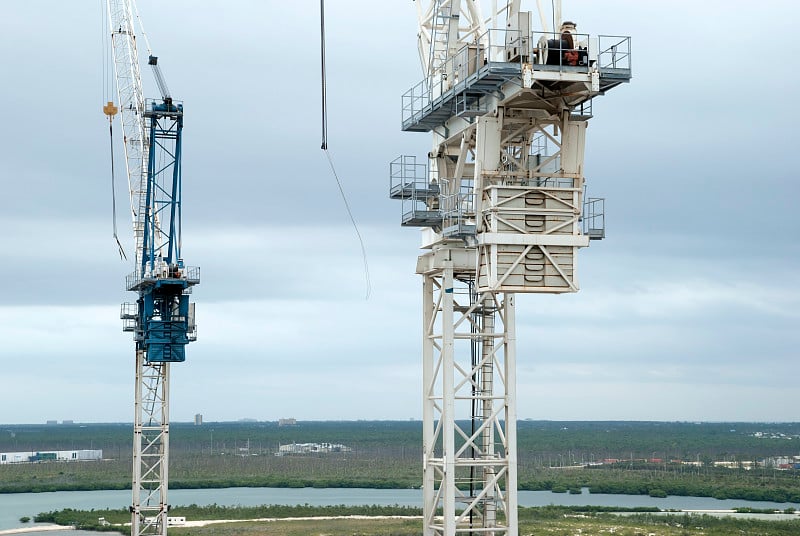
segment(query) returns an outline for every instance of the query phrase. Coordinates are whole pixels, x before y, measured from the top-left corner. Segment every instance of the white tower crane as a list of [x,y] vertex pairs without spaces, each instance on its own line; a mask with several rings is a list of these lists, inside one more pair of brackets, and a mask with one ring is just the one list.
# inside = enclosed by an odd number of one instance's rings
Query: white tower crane
[[156,58],[150,53],[148,62],[153,68],[161,99],[145,100],[140,72],[134,20],[138,16],[134,0],[106,0],[119,106],[110,102],[103,108],[110,120],[120,110],[136,254],[134,271],[126,280],[127,290],[137,292],[137,302],[122,305],[123,330],[133,332],[135,343],[135,402],[132,481],[132,535],[166,535],[168,510],[169,412],[170,363],[185,361],[185,345],[196,339],[194,304],[189,302],[191,287],[199,283],[199,268],[184,266],[181,254],[181,158],[183,117],[183,104],[171,98]]
[[553,34],[540,3],[537,8],[543,31],[531,31],[531,12],[522,10],[521,1],[493,2],[489,15],[484,17],[479,0],[431,0],[424,9],[418,2],[420,57],[425,78],[402,97],[402,130],[432,133],[433,141],[427,164],[403,155],[390,164],[390,197],[402,200],[402,225],[422,227],[422,252],[416,268],[423,279],[423,520],[425,536],[465,534],[517,535],[516,366],[515,294],[577,292],[577,250],[604,236],[602,199],[584,199],[584,138],[593,98],[630,79],[630,37],[578,35],[575,23],[561,21],[561,2],[553,3]]

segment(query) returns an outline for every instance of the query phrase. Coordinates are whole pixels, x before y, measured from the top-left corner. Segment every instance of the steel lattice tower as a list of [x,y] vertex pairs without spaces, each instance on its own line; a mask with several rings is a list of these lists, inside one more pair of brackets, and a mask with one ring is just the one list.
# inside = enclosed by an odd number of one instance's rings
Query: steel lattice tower
[[531,14],[520,10],[520,0],[508,2],[484,20],[478,1],[434,0],[423,10],[418,1],[419,46],[425,78],[403,95],[403,131],[433,133],[433,145],[426,164],[402,155],[390,164],[390,197],[402,200],[402,225],[423,227],[423,250],[416,267],[423,280],[423,500],[425,535],[485,534],[517,536],[516,367],[515,294],[577,292],[577,250],[604,236],[603,200],[585,198],[584,141],[593,98],[630,79],[630,38],[580,35],[573,23],[561,23],[559,3],[554,10],[558,31],[550,32],[542,16],[542,32],[531,32]]

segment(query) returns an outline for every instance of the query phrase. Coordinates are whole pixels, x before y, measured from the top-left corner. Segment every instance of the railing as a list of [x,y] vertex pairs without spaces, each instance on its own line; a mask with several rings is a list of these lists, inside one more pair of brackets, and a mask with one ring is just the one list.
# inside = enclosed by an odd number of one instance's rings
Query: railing
[[568,70],[572,72],[588,72],[594,59],[590,53],[590,35],[573,33],[565,34],[553,32],[532,32],[532,41],[535,45],[531,52],[533,66],[534,70],[539,69]]
[[165,279],[180,280],[185,281],[190,285],[198,284],[200,280],[200,268],[195,266],[185,266],[176,270],[171,270],[164,262],[155,267],[155,269],[149,271],[142,276],[138,271],[130,274],[126,278],[126,290],[136,290],[141,284]]
[[437,183],[427,183],[425,180],[414,184],[410,196],[403,198],[401,207],[402,217],[401,221],[402,225],[427,227],[440,224],[442,216],[439,206],[439,189]]
[[423,112],[431,106],[432,102],[451,89],[474,75],[489,62],[506,62],[505,56],[507,35],[513,32],[505,30],[488,30],[473,43],[464,46],[443,62],[426,78],[415,85],[402,96],[402,115],[403,121],[410,119]]
[[587,198],[584,202],[582,218],[582,232],[592,240],[599,240],[605,238],[604,198]]
[[432,226],[441,224],[441,213],[439,209],[439,185],[433,173],[429,173],[427,164],[418,164],[414,156],[402,155],[390,163],[390,198],[401,200],[401,224],[408,226]]
[[428,173],[426,164],[417,164],[415,156],[401,155],[390,163],[390,198],[400,198],[413,189],[414,185],[422,181],[426,181]]
[[521,74],[522,63],[531,64],[534,71],[568,71],[574,73],[588,73],[596,65],[602,73],[603,69],[631,70],[631,37],[599,35],[595,44],[589,34],[571,34],[565,38],[563,34],[551,32],[535,32],[525,35],[517,31],[494,29],[486,32],[470,44],[465,45],[436,67],[429,75],[406,92],[401,98],[402,120],[404,124],[430,112],[437,100],[451,90],[457,93],[468,88],[468,83],[473,77],[477,79],[485,66],[493,64],[519,65]]
[[475,194],[472,180],[462,180],[459,192],[451,194],[443,195],[441,199],[443,217],[442,234],[447,237],[460,237],[474,235],[476,230],[476,194]]
[[601,71],[605,69],[612,69],[631,70],[631,38],[624,36],[612,36],[600,35],[598,38],[599,49],[598,58],[598,66]]
[[120,319],[136,319],[138,316],[138,303],[121,303]]

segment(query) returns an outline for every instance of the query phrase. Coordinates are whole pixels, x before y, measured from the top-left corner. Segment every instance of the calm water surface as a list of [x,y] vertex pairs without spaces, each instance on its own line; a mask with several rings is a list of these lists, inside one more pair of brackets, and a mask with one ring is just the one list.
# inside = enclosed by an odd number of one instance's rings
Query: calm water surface
[[[307,504],[319,506],[344,504],[349,505],[360,505],[373,504],[382,505],[421,506],[421,491],[414,489],[390,490],[360,489],[274,488],[225,488],[225,489],[169,490],[170,503],[174,505],[203,505],[216,504],[230,506],[254,506],[268,504]],[[585,490],[581,495],[557,494],[546,491],[518,491],[519,506],[573,505],[616,506],[633,507],[642,506],[666,509],[703,510],[731,509],[737,507],[769,508],[784,509],[791,507],[800,510],[800,504],[790,503],[757,502],[731,499],[721,500],[711,498],[670,496],[666,498],[653,498],[648,496],[592,494]],[[0,530],[28,526],[19,522],[21,516],[33,517],[37,513],[66,508],[82,509],[127,508],[130,503],[130,491],[126,490],[12,494],[0,494]],[[29,533],[53,536],[60,535],[80,536],[97,534],[80,531]]]

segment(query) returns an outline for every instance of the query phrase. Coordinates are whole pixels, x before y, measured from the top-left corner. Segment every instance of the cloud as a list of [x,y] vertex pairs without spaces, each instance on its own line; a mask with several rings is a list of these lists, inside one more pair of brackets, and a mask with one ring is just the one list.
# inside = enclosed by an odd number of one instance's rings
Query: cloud
[[[189,347],[187,363],[174,367],[173,417],[186,420],[199,411],[211,418],[407,418],[420,413],[421,284],[415,270],[419,233],[399,227],[400,205],[388,198],[388,162],[403,153],[425,158],[431,136],[399,132],[400,95],[420,80],[414,8],[395,2],[378,11],[365,2],[330,4],[327,22],[329,142],[333,159],[366,245],[373,295],[367,301],[361,250],[320,145],[320,79],[315,6],[248,1],[236,10],[213,10],[182,0],[173,5],[183,24],[155,15],[156,4],[141,1],[140,13],[173,93],[186,104],[183,251],[187,264],[201,266],[201,282],[192,295],[198,306],[199,340]],[[798,188],[792,164],[794,128],[800,117],[791,105],[799,76],[786,59],[798,6],[780,1],[766,10],[732,10],[719,0],[698,5],[682,2],[655,16],[650,5],[622,0],[600,4],[575,0],[564,13],[584,32],[633,35],[634,79],[596,101],[587,136],[586,163],[590,196],[606,196],[607,239],[580,254],[581,291],[574,295],[517,297],[520,417],[584,419],[790,419],[798,401],[786,373],[797,361],[799,292],[792,286],[800,258]],[[32,400],[7,420],[41,422],[49,417],[93,421],[131,419],[133,343],[120,329],[118,303],[135,299],[122,285],[133,264],[118,260],[112,234],[108,122],[99,110],[110,93],[110,72],[104,71],[100,6],[55,3],[44,17],[36,4],[19,3],[3,12],[0,48],[24,51],[4,58],[16,82],[5,87],[0,109],[7,128],[0,130],[4,204],[0,222],[0,352],[8,378],[0,402],[10,407],[21,399]],[[116,152],[119,234],[130,257],[132,237],[121,153]],[[751,29],[768,27],[773,44],[766,50],[749,44],[762,39]],[[149,72],[144,71],[146,94],[156,94]]]

